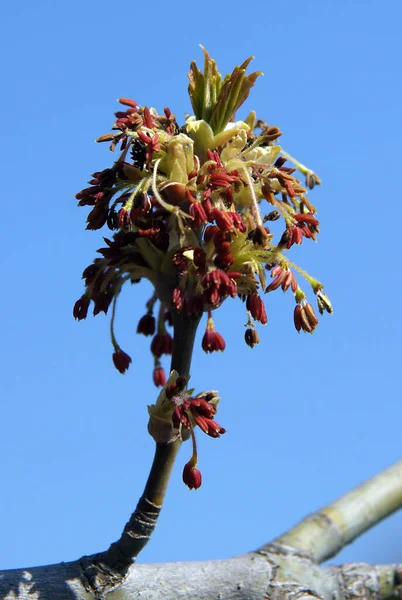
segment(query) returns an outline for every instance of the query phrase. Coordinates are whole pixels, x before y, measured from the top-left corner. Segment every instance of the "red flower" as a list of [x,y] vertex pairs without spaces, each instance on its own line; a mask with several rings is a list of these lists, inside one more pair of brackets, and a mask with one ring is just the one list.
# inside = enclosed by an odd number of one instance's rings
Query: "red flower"
[[215,351],[224,351],[226,344],[224,339],[221,334],[220,334],[214,330],[216,329],[207,327],[202,342],[202,346],[203,350],[207,353],[211,353]]
[[203,207],[201,203],[192,202],[190,206],[189,213],[193,218],[192,224],[193,224],[195,228],[199,228],[202,224],[208,222],[207,216]]
[[271,273],[271,277],[275,279],[269,284],[265,290],[265,293],[271,292],[281,286],[284,293],[290,287],[295,294],[298,286],[296,278],[293,272],[289,269],[284,269],[280,266],[277,266],[272,269]]
[[156,366],[153,372],[153,381],[156,387],[163,387],[166,383],[166,376],[163,367],[159,366]]
[[253,293],[247,297],[246,306],[250,312],[254,319],[261,322],[263,324],[267,324],[267,317],[265,309],[264,303],[260,297],[257,293]]
[[314,312],[313,308],[310,303],[305,302],[304,304],[297,304],[294,311],[294,324],[297,331],[300,332],[301,329],[306,332],[311,333],[314,331],[318,324],[318,320]]
[[119,210],[117,217],[117,223],[120,228],[125,228],[129,226],[130,224],[130,214],[124,207]]
[[75,303],[74,307],[73,312],[74,319],[81,320],[86,318],[90,302],[90,298],[88,296],[84,295]]
[[169,333],[165,332],[166,333],[157,333],[154,337],[151,343],[151,352],[158,358],[164,354],[168,355],[172,354],[173,344],[173,339]]
[[202,475],[200,471],[194,467],[191,460],[184,466],[183,473],[183,482],[188,486],[190,490],[193,489],[197,489],[201,486],[202,482]]
[[315,218],[313,213],[309,211],[309,213],[298,214],[294,215],[294,219],[299,223],[304,223],[308,225],[317,226],[319,225],[319,221]]
[[145,314],[138,322],[137,331],[138,334],[142,334],[146,336],[153,335],[155,332],[155,318],[153,315],[149,314]]
[[136,101],[128,98],[124,98],[117,98],[118,102],[124,105],[135,108],[137,107],[137,105]]
[[116,368],[120,373],[124,374],[127,369],[132,361],[131,357],[122,350],[117,346],[112,356],[113,362]]
[[217,290],[219,294],[221,301],[229,295],[235,299],[237,292],[237,285],[223,270],[215,269],[205,274],[201,282],[205,290]]
[[[159,134],[154,134],[151,139],[144,131],[138,131],[138,136],[146,145],[145,155],[147,168],[149,168],[151,163],[154,152],[160,151]],[[145,113],[144,116],[145,118]]]
[[234,226],[233,225],[233,221],[230,216],[230,213],[222,211],[216,208],[214,209],[213,210],[213,217],[215,220],[217,225],[221,230],[226,231],[232,231]]

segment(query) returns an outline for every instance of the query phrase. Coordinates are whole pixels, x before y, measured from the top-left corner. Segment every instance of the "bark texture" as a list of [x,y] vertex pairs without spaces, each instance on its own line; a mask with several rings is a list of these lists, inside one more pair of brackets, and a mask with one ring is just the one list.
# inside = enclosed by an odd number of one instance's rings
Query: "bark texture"
[[392,565],[374,566],[361,563],[348,564],[341,567],[320,567],[307,558],[293,553],[258,551],[226,560],[186,563],[173,563],[132,566],[122,583],[118,584],[117,588],[101,595],[90,589],[89,582],[85,580],[79,561],[29,569],[4,571],[0,573],[0,600],[92,600],[97,597],[112,600],[256,600],[387,600],[402,598],[401,572],[402,565]]

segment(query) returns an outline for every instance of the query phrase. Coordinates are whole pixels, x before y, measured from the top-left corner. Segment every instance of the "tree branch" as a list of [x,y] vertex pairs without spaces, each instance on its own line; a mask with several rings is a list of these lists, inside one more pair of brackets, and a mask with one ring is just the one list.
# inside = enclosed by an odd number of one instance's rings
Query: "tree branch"
[[383,519],[402,507],[402,460],[356,488],[326,507],[310,515],[293,528],[270,544],[264,546],[261,550],[267,550],[277,546],[289,547],[308,554],[315,562],[320,563],[334,556],[344,547]]
[[[131,600],[136,597],[145,600],[215,600],[265,600],[269,598],[273,600],[395,600],[402,597],[402,565],[369,565],[362,563],[354,563],[338,567],[320,567],[305,557],[295,554],[253,552],[226,560],[132,565],[127,576],[118,587],[102,596],[95,597],[110,600]],[[12,570],[0,572],[0,599],[5,600],[92,600],[95,594],[83,585],[78,561],[73,563],[63,563],[51,566]]]
[[[116,587],[127,573],[129,568],[147,543],[155,528],[163,503],[174,462],[182,442],[178,440],[172,443],[157,443],[154,458],[145,488],[134,512],[125,527],[119,540],[113,543],[107,551],[82,559],[82,567],[91,589],[102,597],[105,592]],[[189,377],[193,348],[200,317],[189,316],[183,312],[174,314],[174,331],[171,370],[175,369],[182,377]]]

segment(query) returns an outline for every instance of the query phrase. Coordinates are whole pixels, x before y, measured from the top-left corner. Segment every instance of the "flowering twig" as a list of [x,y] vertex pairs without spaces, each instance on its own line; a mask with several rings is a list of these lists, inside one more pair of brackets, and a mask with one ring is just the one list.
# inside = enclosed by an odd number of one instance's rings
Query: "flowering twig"
[[[126,573],[148,541],[156,525],[163,503],[172,470],[176,457],[181,445],[181,438],[169,443],[156,443],[154,459],[150,471],[143,493],[134,512],[127,523],[119,540],[113,543],[108,550],[102,553],[83,559],[82,566],[86,575],[94,589],[102,589],[103,581],[105,586],[109,588],[111,577],[117,584]],[[194,317],[187,319],[177,316],[174,325],[173,351],[171,364],[185,379],[189,377],[194,341],[200,317]]]
[[[134,361],[119,345],[115,329],[116,300],[125,284],[138,284],[144,277],[152,283],[153,293],[137,326],[137,333],[152,337],[150,347],[153,358],[153,381],[161,390],[155,404],[149,406],[149,432],[156,442],[155,456],[144,492],[120,539],[104,553],[90,560],[86,568],[88,576],[100,577],[100,572],[111,570],[118,577],[127,570],[150,537],[161,509],[173,464],[182,441],[192,439],[192,454],[183,471],[183,480],[191,490],[201,486],[195,431],[197,427],[208,436],[217,438],[226,432],[215,420],[219,398],[214,390],[195,394],[187,387],[196,330],[203,315],[207,315],[206,329],[201,344],[205,352],[223,351],[226,346],[225,338],[215,329],[216,311],[229,297],[244,300],[247,318],[245,342],[251,348],[259,343],[255,321],[266,326],[268,318],[262,295],[280,288],[293,291],[295,301],[294,322],[296,330],[311,333],[317,328],[318,319],[290,266],[304,277],[316,295],[320,313],[333,311],[320,283],[286,258],[287,251],[308,239],[316,240],[319,231],[316,210],[307,197],[307,189],[321,182],[313,172],[287,154],[277,142],[281,130],[257,119],[253,111],[242,121],[235,121],[236,113],[248,96],[261,72],[245,75],[252,56],[223,78],[213,60],[204,49],[204,73],[191,63],[189,93],[194,112],[181,127],[168,107],[162,114],[129,98],[118,98],[124,109],[117,111],[112,133],[99,136],[98,142],[110,142],[112,152],[120,145],[120,155],[111,167],[94,173],[88,186],[76,195],[80,206],[90,206],[86,229],[97,230],[107,226],[113,234],[97,252],[99,256],[84,271],[85,291],[74,307],[74,317],[84,320],[92,303],[94,316],[112,306],[111,333],[114,366],[124,374]],[[265,223],[282,219],[285,226],[274,243],[275,235]],[[170,373],[167,378],[160,360],[166,355],[172,355]],[[306,188],[294,175],[296,169],[285,164],[288,158],[306,178]],[[266,287],[266,271],[271,271],[273,281]],[[265,219],[262,210],[265,203],[271,211]],[[168,331],[173,325],[173,338]]]

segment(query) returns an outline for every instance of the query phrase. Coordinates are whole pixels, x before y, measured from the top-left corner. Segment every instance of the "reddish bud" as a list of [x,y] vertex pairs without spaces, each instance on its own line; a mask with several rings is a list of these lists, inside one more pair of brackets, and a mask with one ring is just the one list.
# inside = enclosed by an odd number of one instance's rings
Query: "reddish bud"
[[246,231],[246,226],[242,219],[241,215],[236,212],[231,212],[230,215],[234,225],[236,229],[243,233]]
[[274,277],[273,281],[269,284],[265,290],[266,293],[270,292],[276,289],[281,286],[284,292],[291,287],[292,291],[295,293],[298,287],[296,278],[293,272],[289,269],[284,269],[280,266],[275,266],[271,272],[271,277]]
[[317,226],[319,225],[319,221],[315,218],[313,213],[309,211],[309,213],[302,214],[298,214],[294,215],[294,219],[298,222],[301,222],[310,225]]
[[190,460],[185,466],[183,470],[183,482],[188,486],[190,490],[193,489],[197,489],[201,486],[202,482],[202,477],[201,473],[198,469],[197,470]]
[[123,351],[117,346],[116,349],[112,356],[113,362],[116,368],[120,373],[124,374],[127,369],[132,361],[131,357]]
[[199,228],[202,224],[207,222],[207,216],[203,207],[202,204],[198,203],[192,203],[189,209],[189,213],[193,218],[192,224],[193,224],[195,228]]
[[204,234],[204,239],[207,244],[211,239],[213,239],[216,233],[220,231],[218,227],[213,225],[206,227]]
[[294,326],[299,333],[302,327],[301,310],[301,305],[299,304],[297,304],[294,310]]
[[138,322],[137,331],[138,334],[142,334],[146,336],[153,335],[155,332],[155,319],[153,315],[149,314],[145,314]]
[[211,328],[207,327],[202,342],[202,346],[203,350],[207,353],[211,353],[215,351],[224,351],[226,344],[224,339],[221,334],[220,334]]
[[120,228],[127,228],[130,224],[130,214],[124,207],[119,210],[117,217],[117,223]]
[[209,198],[204,196],[204,199],[202,203],[204,210],[209,222],[213,222],[214,218],[214,210],[215,210],[211,201]]
[[318,325],[318,320],[314,312],[313,308],[310,303],[305,302],[304,304],[297,304],[295,308],[294,315],[294,320],[295,328],[299,333],[301,329],[308,333],[312,333]]
[[137,105],[136,101],[128,98],[118,98],[118,102],[122,104],[136,109]]
[[157,333],[154,337],[151,343],[151,352],[158,358],[164,354],[168,355],[172,354],[173,344],[173,340],[169,333]]
[[267,324],[267,317],[264,303],[260,297],[257,293],[253,293],[247,297],[246,306],[250,312],[254,319],[255,319],[263,324]]
[[90,298],[88,296],[84,295],[75,303],[74,307],[73,312],[74,319],[81,320],[86,318],[90,302]]
[[86,229],[91,230],[101,229],[106,222],[108,217],[109,211],[108,203],[102,202],[97,202],[93,209],[89,214],[87,218],[87,225]]
[[195,421],[202,431],[211,437],[216,438],[227,431],[220,426],[217,422],[209,418],[204,417],[200,415],[193,416]]
[[166,383],[166,376],[163,367],[159,366],[156,366],[153,372],[153,381],[156,387],[163,387]]
[[216,208],[214,209],[213,210],[213,216],[215,220],[217,225],[221,230],[226,231],[232,231],[233,229],[233,222],[231,218],[229,213],[220,210]]

